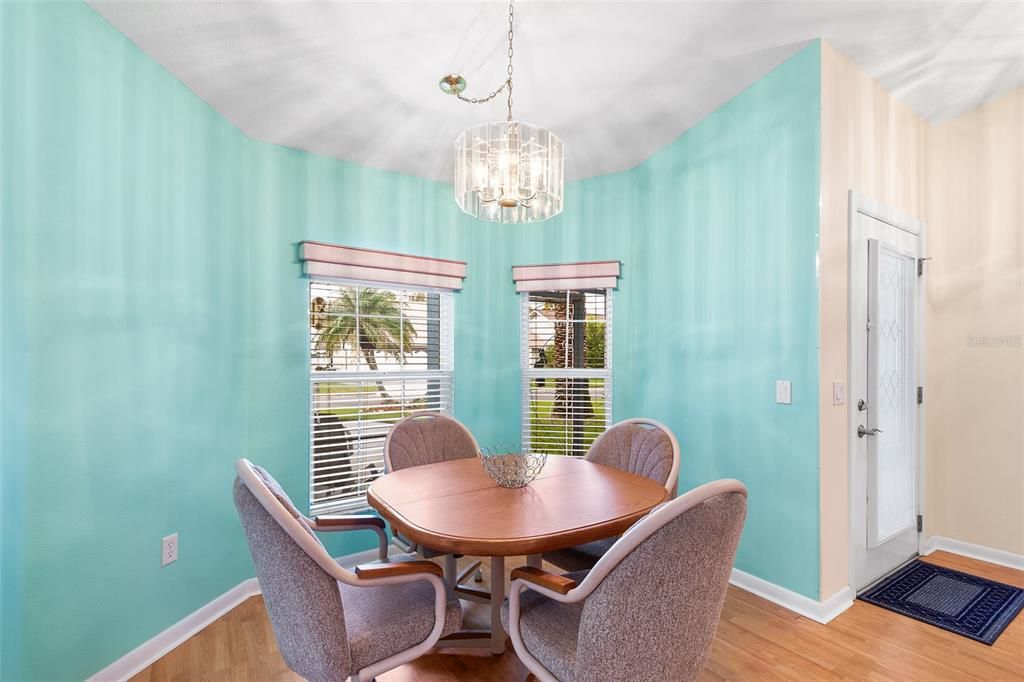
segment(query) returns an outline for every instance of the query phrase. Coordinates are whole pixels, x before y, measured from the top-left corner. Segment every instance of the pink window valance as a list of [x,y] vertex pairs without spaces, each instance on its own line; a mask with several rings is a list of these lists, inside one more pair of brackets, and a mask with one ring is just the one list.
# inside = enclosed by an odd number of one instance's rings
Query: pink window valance
[[596,261],[575,263],[513,266],[513,277],[517,292],[592,289],[615,289],[620,275],[621,265],[619,261]]
[[305,241],[300,243],[300,255],[306,275],[377,282],[392,284],[455,290],[461,289],[466,273],[466,262],[328,244],[319,242]]

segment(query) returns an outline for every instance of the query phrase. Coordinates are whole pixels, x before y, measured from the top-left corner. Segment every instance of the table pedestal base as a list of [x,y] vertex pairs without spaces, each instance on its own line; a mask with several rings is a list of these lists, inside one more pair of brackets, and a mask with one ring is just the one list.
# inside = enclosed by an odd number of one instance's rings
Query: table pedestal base
[[505,597],[504,593],[505,581],[505,557],[492,557],[490,561],[491,581],[491,598],[490,609],[491,631],[491,653],[500,654],[504,652],[506,635],[501,620],[501,608]]
[[[493,654],[502,654],[505,650],[507,635],[501,623],[501,610],[505,597],[505,557],[489,557],[491,586],[489,592],[462,585],[457,583],[454,588],[460,599],[489,605],[490,614],[490,630],[462,630],[446,637],[438,642],[437,649],[488,649]],[[455,578],[457,573],[454,558],[445,557],[445,575]],[[541,554],[527,555],[527,566],[541,567]],[[460,577],[465,576],[477,567],[478,563],[463,571]]]

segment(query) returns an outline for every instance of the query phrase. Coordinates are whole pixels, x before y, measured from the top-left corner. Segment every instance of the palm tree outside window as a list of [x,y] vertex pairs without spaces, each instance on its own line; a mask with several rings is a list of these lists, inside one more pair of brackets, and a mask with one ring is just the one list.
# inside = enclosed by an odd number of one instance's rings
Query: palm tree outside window
[[411,412],[422,410],[450,412],[452,383],[451,293],[375,286],[314,281],[310,285],[311,459],[311,511],[322,513],[365,506],[365,489],[383,470],[383,439],[392,424]]
[[602,289],[595,290],[530,292],[523,294],[522,338],[522,366],[523,444],[531,450],[563,455],[582,456],[596,437],[611,423],[611,370],[610,355],[611,291]]

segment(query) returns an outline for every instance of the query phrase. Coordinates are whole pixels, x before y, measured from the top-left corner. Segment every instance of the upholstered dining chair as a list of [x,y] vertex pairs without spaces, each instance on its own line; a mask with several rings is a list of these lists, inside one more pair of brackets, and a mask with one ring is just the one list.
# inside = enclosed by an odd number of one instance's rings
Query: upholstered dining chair
[[[479,454],[479,446],[470,431],[460,422],[453,418],[434,412],[415,412],[398,421],[389,431],[385,439],[384,448],[385,468],[387,472],[399,471],[407,468],[460,459],[476,458]],[[397,539],[404,544],[407,551],[417,552],[426,558],[444,557],[446,578],[453,587],[457,587],[471,574],[476,574],[477,580],[482,579],[479,560],[457,574],[456,556],[426,547],[419,546],[394,531]],[[474,589],[463,595],[474,599]]]
[[599,680],[695,680],[701,674],[711,649],[746,512],[746,488],[736,480],[719,480],[702,486],[660,506],[627,530],[590,571],[557,576],[529,566],[513,570],[508,602],[501,615],[521,662],[543,682]]
[[311,682],[346,680],[365,682],[427,652],[443,637],[461,628],[462,612],[459,600],[441,577],[441,568],[432,562],[406,557],[391,557],[387,562],[364,565],[348,571],[332,559],[314,532],[373,528],[384,538],[382,552],[388,551],[383,528],[359,518],[333,517],[309,519],[300,513],[271,475],[246,459],[237,460],[234,499],[248,543],[272,628],[284,660],[291,669]]
[[[680,463],[680,451],[677,439],[666,426],[654,420],[643,418],[634,418],[618,422],[595,439],[585,456],[586,460],[640,475],[663,484],[671,497],[675,497]],[[617,538],[608,538],[542,554],[543,559],[566,571],[576,571],[590,569],[612,545]]]
[[394,424],[386,436],[384,446],[385,467],[388,472],[397,471],[411,467],[460,459],[476,458],[479,453],[479,447],[471,432],[458,420],[440,413],[420,411],[410,414]]

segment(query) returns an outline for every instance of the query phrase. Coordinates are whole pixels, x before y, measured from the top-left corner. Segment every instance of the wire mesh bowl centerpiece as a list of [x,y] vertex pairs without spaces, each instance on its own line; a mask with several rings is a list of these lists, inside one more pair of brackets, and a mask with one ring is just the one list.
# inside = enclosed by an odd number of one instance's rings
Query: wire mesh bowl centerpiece
[[506,488],[522,488],[529,484],[542,470],[546,462],[547,457],[546,453],[519,452],[517,448],[498,446],[484,448],[479,453],[480,459],[489,476],[499,485]]

